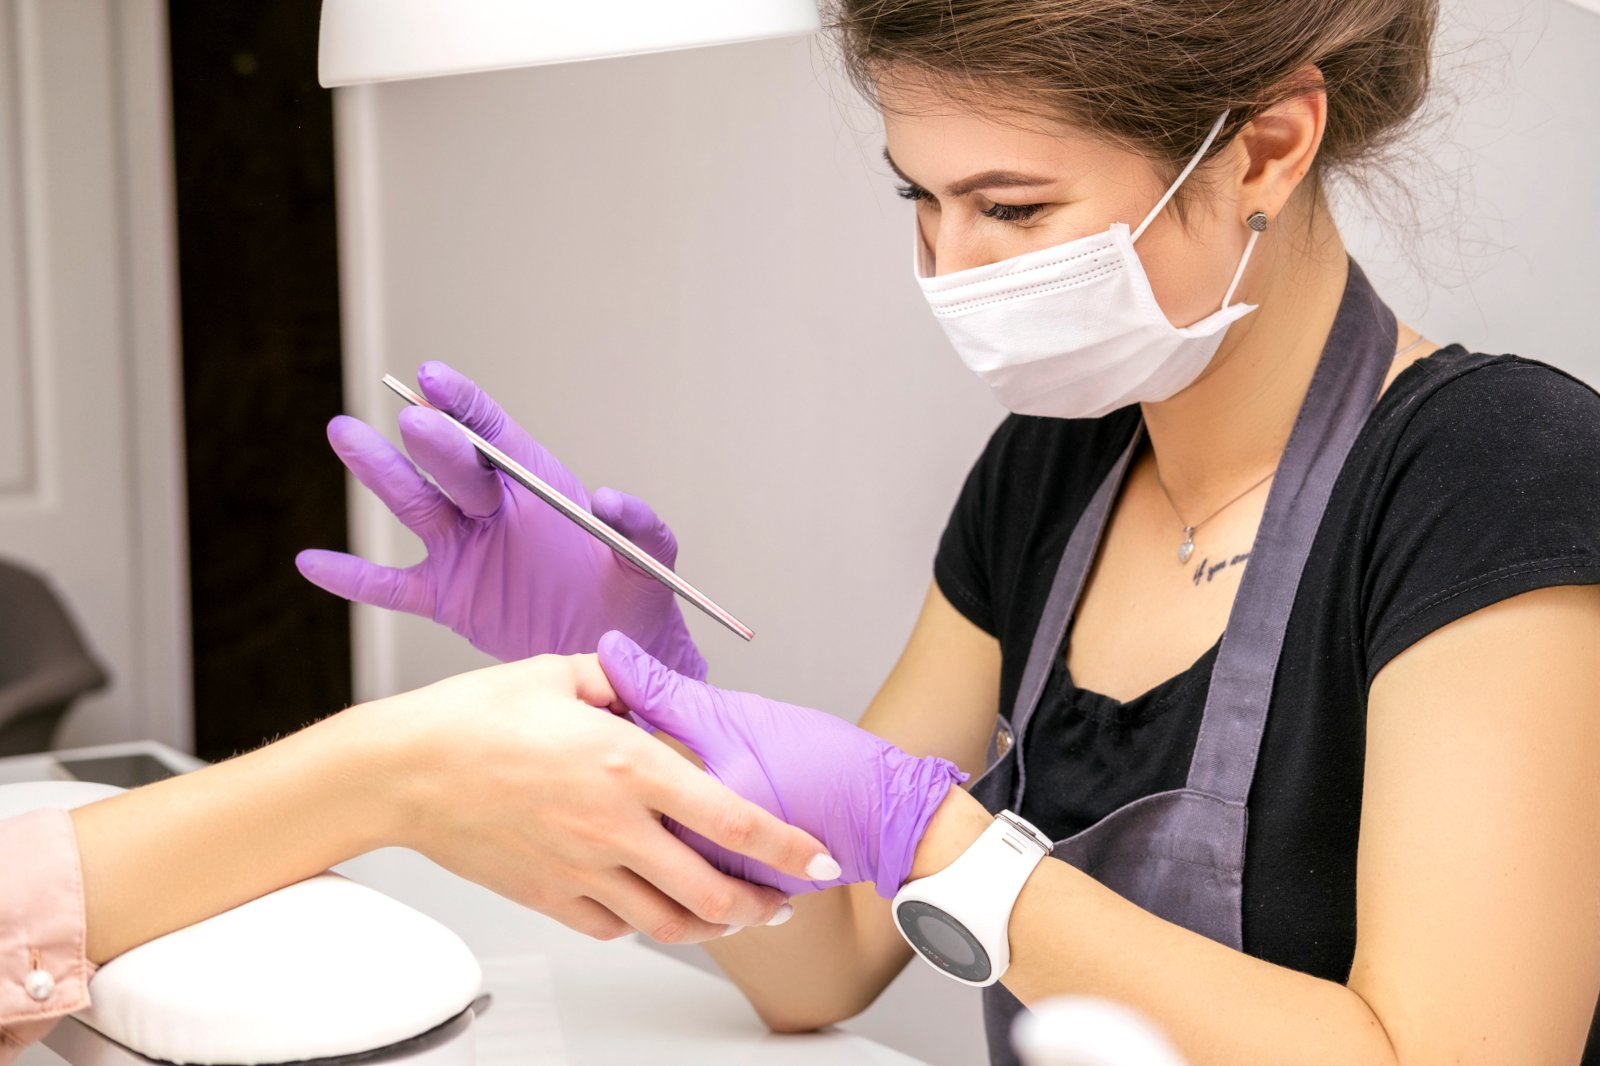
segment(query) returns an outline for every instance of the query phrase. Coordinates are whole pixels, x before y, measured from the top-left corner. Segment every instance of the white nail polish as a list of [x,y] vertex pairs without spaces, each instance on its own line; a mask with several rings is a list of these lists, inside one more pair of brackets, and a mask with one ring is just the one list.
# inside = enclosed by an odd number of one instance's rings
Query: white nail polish
[[811,881],[830,881],[839,878],[842,872],[840,865],[832,856],[825,853],[819,853],[808,862],[805,868],[805,876]]
[[731,936],[741,931],[746,927],[739,925],[729,925],[721,935],[723,937]]
[[794,911],[791,904],[785,903],[778,910],[774,915],[766,924],[768,926],[779,926],[785,924],[793,915]]

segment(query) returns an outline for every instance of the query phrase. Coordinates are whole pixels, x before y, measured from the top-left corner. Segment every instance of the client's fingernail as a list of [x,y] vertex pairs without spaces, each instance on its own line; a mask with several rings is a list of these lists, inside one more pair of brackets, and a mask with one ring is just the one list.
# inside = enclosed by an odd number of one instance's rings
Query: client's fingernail
[[778,926],[787,922],[793,915],[794,911],[791,904],[785,902],[777,911],[772,918],[767,921],[766,926]]
[[733,935],[739,932],[745,927],[741,925],[730,925],[725,930],[721,935],[721,936],[725,937]]
[[828,881],[840,878],[842,871],[840,865],[832,856],[826,853],[819,853],[808,862],[805,868],[805,876],[811,881]]

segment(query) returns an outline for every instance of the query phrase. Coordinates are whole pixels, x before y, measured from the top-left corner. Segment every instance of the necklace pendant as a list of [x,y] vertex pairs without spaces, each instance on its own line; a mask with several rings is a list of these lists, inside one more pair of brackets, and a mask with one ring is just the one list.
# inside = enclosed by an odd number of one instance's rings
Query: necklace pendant
[[1184,540],[1177,550],[1178,561],[1182,564],[1187,562],[1193,553],[1194,547],[1192,537],[1195,527],[1184,527]]

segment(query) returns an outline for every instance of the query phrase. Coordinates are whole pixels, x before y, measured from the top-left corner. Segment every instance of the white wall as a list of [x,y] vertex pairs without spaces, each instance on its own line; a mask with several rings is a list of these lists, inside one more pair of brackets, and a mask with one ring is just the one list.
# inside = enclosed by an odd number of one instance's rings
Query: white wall
[[[380,364],[406,374],[425,358],[446,358],[476,376],[592,485],[610,483],[649,499],[672,523],[683,546],[679,570],[758,631],[751,646],[695,620],[718,681],[855,714],[902,641],[927,581],[935,538],[964,472],[999,413],[946,350],[909,277],[910,219],[822,86],[807,42],[788,42],[381,87],[369,94],[374,146],[357,168],[375,177],[380,356],[363,349],[348,358],[353,396],[371,403]],[[386,671],[361,673],[367,690],[417,682],[473,660],[426,627],[405,627],[401,654]],[[379,398],[377,413],[392,424],[394,403]],[[341,254],[362,257],[369,250],[346,243]]]
[[1418,203],[1420,228],[1387,228],[1369,222],[1370,212],[1346,211],[1346,237],[1398,314],[1423,326],[1431,337],[1493,352],[1513,352],[1556,364],[1600,386],[1600,332],[1592,310],[1600,285],[1600,82],[1593,74],[1600,57],[1600,17],[1561,0],[1445,0],[1438,67],[1442,79],[1434,100],[1440,120],[1419,133],[1413,158],[1402,170]]
[[164,4],[159,0],[0,0],[0,556],[18,559],[53,578],[112,678],[111,687],[77,706],[57,740],[64,746],[149,737],[186,749],[191,737],[187,580],[180,436],[169,103]]
[[[807,42],[780,43],[386,86],[344,94],[338,110],[348,382],[352,410],[391,427],[396,405],[376,386],[383,369],[409,374],[424,359],[445,358],[478,378],[591,485],[610,483],[651,500],[680,534],[682,572],[758,631],[750,646],[698,619],[693,622],[717,681],[855,717],[893,662],[926,586],[936,539],[961,480],[1001,412],[949,352],[910,278],[910,210],[893,197],[871,118],[850,111]],[[1600,19],[1552,0],[1528,0],[1514,18],[1504,0],[1475,0],[1452,10],[1467,34],[1492,33],[1466,77],[1475,88],[1456,134],[1473,169],[1468,234],[1499,233],[1503,249],[1462,246],[1456,226],[1425,212],[1417,256],[1430,275],[1406,284],[1404,259],[1384,251],[1380,235],[1357,235],[1356,248],[1399,311],[1439,338],[1540,356],[1600,380],[1590,306],[1600,287],[1600,84],[1589,76],[1600,49]],[[982,1060],[975,998],[917,966],[858,1026],[936,1064]],[[359,613],[357,687],[364,696],[411,686],[484,661],[458,640],[424,622]],[[393,563],[418,557],[409,536],[359,493],[353,519],[357,545]]]

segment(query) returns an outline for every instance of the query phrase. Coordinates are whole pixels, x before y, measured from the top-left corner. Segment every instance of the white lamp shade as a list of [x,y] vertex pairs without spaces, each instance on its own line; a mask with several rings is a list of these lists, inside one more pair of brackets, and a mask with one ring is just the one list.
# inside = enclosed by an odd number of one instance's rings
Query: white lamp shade
[[320,24],[319,81],[326,87],[420,78],[671,50],[699,46],[808,34],[820,29],[816,0],[324,0]]

